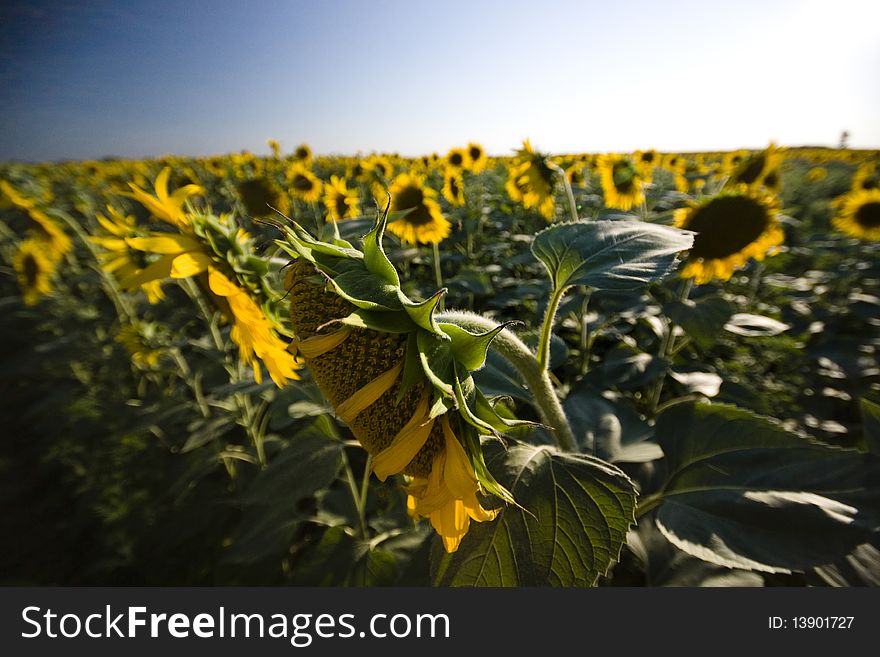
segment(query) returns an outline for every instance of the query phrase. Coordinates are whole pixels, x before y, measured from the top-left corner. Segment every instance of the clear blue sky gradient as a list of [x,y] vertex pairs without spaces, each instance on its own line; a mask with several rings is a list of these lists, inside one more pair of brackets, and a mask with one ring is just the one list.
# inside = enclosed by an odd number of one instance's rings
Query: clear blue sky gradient
[[845,128],[854,147],[880,147],[880,1],[862,0],[619,1],[346,1],[150,2],[61,1],[2,4],[0,23],[0,160],[205,155],[243,150],[267,153],[266,138],[276,138],[287,151],[306,140],[317,153],[398,152],[407,156],[439,151],[477,139],[495,154],[509,154],[525,137],[545,151],[705,150],[763,146],[767,143],[835,145]]

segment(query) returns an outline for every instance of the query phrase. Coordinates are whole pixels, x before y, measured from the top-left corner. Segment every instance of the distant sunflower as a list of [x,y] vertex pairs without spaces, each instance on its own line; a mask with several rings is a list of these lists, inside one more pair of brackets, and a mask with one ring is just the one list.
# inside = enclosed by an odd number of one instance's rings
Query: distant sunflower
[[741,149],[725,153],[723,157],[721,172],[724,175],[731,175],[749,155],[749,151],[742,149]]
[[548,165],[548,156],[533,149],[529,140],[524,140],[522,148],[517,151],[516,159],[508,167],[508,180],[506,184],[506,189],[511,199],[517,202],[522,202],[527,209],[536,209],[546,220],[551,221],[555,216],[555,177],[553,169]]
[[749,190],[747,186],[743,185],[675,211],[675,226],[697,232],[693,247],[681,272],[682,277],[695,279],[696,284],[707,283],[713,279],[728,280],[735,269],[743,265],[751,258],[762,260],[768,255],[773,255],[785,237],[777,217],[778,209],[774,197]]
[[306,165],[300,163],[291,165],[287,172],[287,179],[290,185],[290,191],[292,195],[306,202],[314,202],[321,198],[322,185],[321,181],[312,172]]
[[808,181],[813,183],[821,181],[827,177],[827,168],[820,166],[815,166],[807,172],[806,177]]
[[451,224],[442,214],[439,205],[436,200],[437,194],[435,190],[425,186],[423,179],[415,175],[404,173],[397,176],[392,183],[389,191],[391,196],[391,212],[411,210],[407,215],[388,224],[388,230],[398,236],[402,241],[410,243],[439,243],[450,234]]
[[641,204],[644,200],[642,188],[643,180],[635,161],[628,156],[615,154],[609,154],[598,157],[597,166],[601,181],[606,206],[626,211]]
[[880,179],[877,174],[877,167],[876,163],[863,163],[857,170],[853,177],[852,182],[851,190],[854,191],[872,190],[880,188]]
[[303,163],[308,163],[312,161],[313,156],[311,148],[307,144],[303,143],[298,146],[295,150],[293,154],[293,158],[298,162]]
[[461,172],[451,168],[447,168],[444,173],[444,183],[442,193],[449,203],[454,206],[462,206],[465,202],[463,183],[463,177]]
[[267,178],[254,178],[237,183],[237,190],[248,214],[253,217],[263,217],[272,215],[276,210],[286,216],[289,211],[289,198]]
[[13,257],[12,265],[16,272],[22,294],[23,301],[28,305],[35,305],[41,298],[52,291],[52,283],[51,279],[56,267],[55,263],[46,253],[46,245],[42,241],[34,239],[26,239],[20,243],[18,250]]
[[348,189],[345,179],[334,175],[328,184],[324,185],[324,193],[323,202],[327,209],[327,221],[339,221],[359,216],[358,194],[356,189]]
[[727,184],[734,186],[744,184],[754,189],[762,187],[771,191],[777,191],[779,187],[779,172],[781,161],[781,156],[777,151],[776,144],[772,143],[765,149],[752,154],[742,160],[732,173]]
[[473,142],[468,144],[466,151],[469,162],[469,168],[474,172],[480,172],[487,166],[488,158],[483,148],[480,144]]
[[843,198],[839,212],[832,222],[835,227],[849,235],[868,240],[880,240],[880,189],[863,190],[850,192]]
[[469,168],[469,159],[464,149],[458,148],[453,148],[446,154],[446,166],[458,169],[464,169]]
[[659,165],[661,159],[659,153],[652,149],[645,151],[636,151],[633,155],[634,162],[638,168],[643,179],[647,183],[651,183],[654,169]]

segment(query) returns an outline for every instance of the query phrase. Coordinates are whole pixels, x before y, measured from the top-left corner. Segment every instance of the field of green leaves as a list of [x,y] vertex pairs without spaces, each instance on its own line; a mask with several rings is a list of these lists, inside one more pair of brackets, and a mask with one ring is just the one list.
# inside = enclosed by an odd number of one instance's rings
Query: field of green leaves
[[0,436],[0,583],[7,585],[653,586],[860,586],[880,584],[880,153],[871,151],[779,147],[722,153],[544,154],[526,142],[509,157],[490,157],[475,143],[440,156],[315,157],[305,144],[289,153],[270,140],[272,154],[0,165]]

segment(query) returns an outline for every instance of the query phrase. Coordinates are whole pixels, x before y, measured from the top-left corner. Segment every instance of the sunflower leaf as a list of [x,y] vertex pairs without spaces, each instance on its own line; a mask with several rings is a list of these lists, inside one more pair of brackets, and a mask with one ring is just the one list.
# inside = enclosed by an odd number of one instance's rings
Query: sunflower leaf
[[656,518],[659,529],[673,544],[691,555],[723,566],[768,572],[800,571],[836,560],[870,538],[880,524],[880,500],[875,492],[880,484],[880,457],[850,449],[839,448],[801,438],[769,419],[726,404],[678,405],[665,410],[657,419],[656,436],[665,453],[668,472]]
[[501,324],[495,328],[481,334],[474,334],[452,323],[439,323],[439,327],[451,340],[451,347],[456,360],[466,367],[470,371],[478,370],[484,365],[488,349],[493,339],[507,326],[516,322],[511,321]]
[[364,261],[368,271],[381,278],[390,285],[400,287],[400,281],[398,272],[385,253],[382,244],[384,234],[387,223],[387,215],[382,213],[377,220],[373,229],[364,237],[363,244]]
[[622,471],[610,464],[586,455],[562,453],[551,447],[516,443],[507,449],[492,443],[483,443],[489,467],[522,507],[507,506],[495,521],[473,525],[443,573],[435,573],[435,584],[458,586],[592,586],[617,559],[629,528],[634,521],[636,494],[633,483]]
[[432,296],[428,299],[422,302],[412,302],[398,286],[397,295],[400,303],[415,323],[420,327],[432,333],[439,338],[448,340],[448,338],[441,330],[435,318],[435,313],[442,299],[448,291],[445,287],[439,290]]
[[586,285],[599,290],[617,291],[635,289],[661,279],[671,271],[678,252],[692,248],[693,234],[679,229],[633,220],[609,220],[605,221],[582,221],[557,224],[537,233],[530,250],[546,266],[556,290],[575,285]]

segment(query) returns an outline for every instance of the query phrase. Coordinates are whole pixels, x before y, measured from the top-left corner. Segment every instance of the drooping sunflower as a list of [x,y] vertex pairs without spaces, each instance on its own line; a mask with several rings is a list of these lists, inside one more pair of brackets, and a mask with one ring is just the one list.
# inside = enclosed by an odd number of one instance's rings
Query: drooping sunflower
[[296,337],[291,346],[304,359],[316,383],[363,447],[373,456],[372,470],[382,482],[394,474],[403,476],[409,513],[429,518],[448,552],[457,550],[472,521],[491,521],[499,511],[485,508],[479,495],[490,494],[512,503],[511,495],[496,482],[485,466],[479,436],[501,433],[519,422],[501,419],[473,382],[470,372],[483,364],[489,344],[504,326],[478,335],[435,314],[442,292],[423,302],[411,301],[401,290],[398,274],[381,247],[386,219],[381,218],[365,238],[363,253],[337,238],[332,244],[315,240],[300,225],[282,226],[287,238],[278,244],[296,259],[289,267],[284,285],[290,290],[290,316]]
[[239,182],[236,186],[238,193],[247,213],[252,217],[263,217],[271,215],[277,211],[284,215],[289,214],[290,202],[288,196],[266,177],[254,178]]
[[778,220],[778,207],[774,196],[749,189],[745,184],[733,189],[728,189],[715,196],[706,198],[674,212],[675,226],[696,232],[694,244],[680,273],[683,278],[694,278],[697,284],[703,284],[715,279],[728,281],[735,269],[745,264],[749,259],[762,260],[767,256],[775,254],[785,238]]
[[356,189],[348,189],[345,179],[334,175],[324,187],[324,195],[323,202],[327,210],[327,221],[338,221],[359,216],[359,209],[358,194]]
[[841,201],[838,213],[831,222],[836,228],[849,235],[868,240],[880,240],[880,189],[863,189],[848,193]]
[[[172,218],[179,232],[157,231],[124,238],[124,242],[132,249],[143,253],[144,265],[119,276],[121,287],[131,290],[153,281],[194,277],[225,318],[231,323],[230,338],[238,347],[241,362],[252,368],[256,382],[262,381],[261,362],[277,386],[282,387],[287,381],[300,378],[296,371],[301,366],[286,349],[287,345],[278,335],[283,330],[274,310],[278,299],[265,281],[265,265],[255,256],[252,238],[227,215],[216,216],[207,212],[193,212]],[[152,254],[159,257],[148,260]]]
[[509,196],[516,202],[522,202],[527,209],[536,209],[546,220],[551,221],[555,216],[555,178],[553,169],[548,165],[548,156],[533,149],[529,140],[524,140],[522,148],[517,151],[515,159],[508,167],[508,179],[505,187]]
[[287,179],[290,186],[290,193],[294,196],[306,202],[313,202],[320,199],[322,190],[322,183],[306,165],[301,163],[295,163],[288,168],[287,175]]
[[34,305],[44,296],[52,292],[52,277],[56,268],[56,263],[46,252],[46,245],[42,241],[34,239],[25,239],[20,244],[13,258],[12,263],[21,289],[23,301],[28,305]]
[[443,196],[452,206],[462,206],[465,202],[463,177],[461,171],[447,167],[444,173],[444,182],[442,192]]
[[479,143],[474,142],[470,142],[466,149],[470,170],[477,173],[483,170],[486,166],[488,162],[488,158],[484,149]]
[[600,178],[606,206],[627,211],[633,207],[639,205],[644,201],[643,186],[643,180],[638,167],[632,158],[625,155],[615,154],[607,154],[599,157],[597,161],[597,167]]
[[425,185],[425,180],[418,175],[403,173],[395,177],[389,190],[391,197],[391,212],[395,213],[409,211],[406,215],[389,223],[388,230],[399,237],[402,241],[413,244],[421,243],[428,244],[439,243],[451,233],[451,224],[443,215],[437,200],[437,191]]

